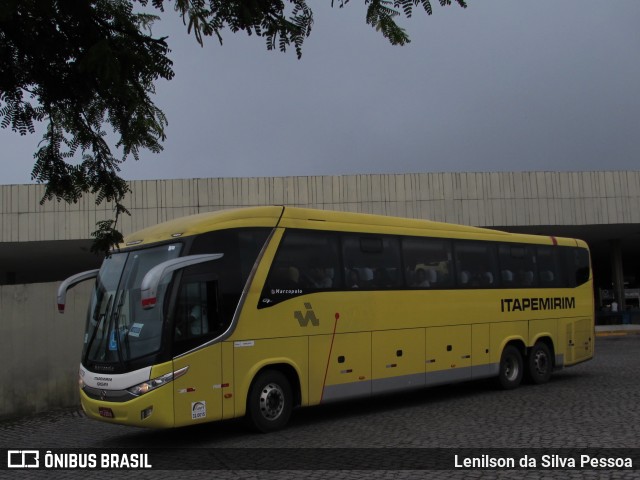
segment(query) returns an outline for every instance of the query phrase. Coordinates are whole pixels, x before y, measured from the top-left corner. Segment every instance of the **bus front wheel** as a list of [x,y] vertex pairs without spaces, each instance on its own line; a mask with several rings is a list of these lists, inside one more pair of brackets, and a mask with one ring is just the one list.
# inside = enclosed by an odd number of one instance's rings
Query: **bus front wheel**
[[290,384],[285,375],[275,370],[268,370],[260,373],[255,379],[250,389],[247,404],[247,419],[252,427],[261,432],[265,433],[281,429],[286,425],[291,415],[293,403],[293,397]]
[[523,373],[523,359],[519,350],[514,345],[507,345],[503,351],[501,357],[499,369],[498,384],[503,389],[512,389],[518,387],[522,381]]
[[531,382],[535,384],[539,384],[546,383],[550,378],[552,371],[552,359],[550,350],[546,343],[539,341],[531,349],[528,356],[528,376]]

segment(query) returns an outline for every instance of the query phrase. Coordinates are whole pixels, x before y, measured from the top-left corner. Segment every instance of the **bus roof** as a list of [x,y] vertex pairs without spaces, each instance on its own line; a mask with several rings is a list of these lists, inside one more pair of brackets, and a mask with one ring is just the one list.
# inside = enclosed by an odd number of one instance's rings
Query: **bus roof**
[[153,243],[195,235],[218,229],[249,227],[274,227],[282,214],[283,206],[265,206],[263,207],[252,207],[221,210],[186,216],[160,223],[135,232],[126,236],[121,247]]
[[269,227],[308,228],[321,230],[354,231],[410,235],[448,237],[555,245],[586,246],[585,242],[567,238],[511,233],[485,228],[425,220],[369,214],[283,206],[259,206],[222,210],[187,216],[167,221],[144,229],[126,236],[123,247],[148,244],[195,235],[218,229],[250,227]]

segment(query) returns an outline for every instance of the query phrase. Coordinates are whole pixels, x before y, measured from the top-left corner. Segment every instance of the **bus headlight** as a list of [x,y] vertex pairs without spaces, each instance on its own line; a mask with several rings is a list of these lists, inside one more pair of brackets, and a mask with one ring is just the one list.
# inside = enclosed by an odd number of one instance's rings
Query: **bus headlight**
[[130,393],[136,396],[139,396],[162,386],[180,377],[186,373],[189,367],[188,366],[173,372],[169,373],[141,383],[127,389]]

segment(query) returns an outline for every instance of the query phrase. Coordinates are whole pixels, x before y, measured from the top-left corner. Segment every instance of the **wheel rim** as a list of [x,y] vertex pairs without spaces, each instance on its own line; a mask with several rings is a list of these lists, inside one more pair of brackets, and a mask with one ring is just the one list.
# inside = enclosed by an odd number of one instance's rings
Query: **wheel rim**
[[505,365],[504,374],[505,378],[509,381],[514,381],[518,377],[519,371],[519,365],[516,359],[512,356],[508,356],[505,360]]
[[260,410],[263,417],[268,420],[276,420],[282,413],[284,411],[285,397],[283,390],[279,385],[272,383],[268,383],[262,390],[260,396]]
[[534,366],[535,370],[538,374],[543,375],[547,373],[548,367],[548,360],[547,356],[544,351],[540,350],[535,353],[534,358]]

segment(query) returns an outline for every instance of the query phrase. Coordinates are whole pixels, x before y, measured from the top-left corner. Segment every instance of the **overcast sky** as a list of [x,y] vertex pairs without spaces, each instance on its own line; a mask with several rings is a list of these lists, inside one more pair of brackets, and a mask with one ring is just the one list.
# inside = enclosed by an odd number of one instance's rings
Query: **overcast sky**
[[[249,176],[325,175],[459,171],[508,171],[637,170],[640,152],[640,0],[468,0],[469,8],[443,7],[433,0],[434,14],[430,17],[418,11],[412,20],[402,20],[413,42],[403,47],[394,47],[364,22],[365,8],[362,1],[354,0],[342,9],[329,7],[330,0],[308,2],[314,7],[315,25],[298,61],[294,52],[268,52],[263,39],[226,32],[223,47],[210,37],[201,49],[171,10],[153,32],[169,36],[176,78],[157,84],[156,104],[168,115],[167,139],[162,154],[144,152],[140,161],[128,160],[122,172],[125,179],[156,179]],[[29,183],[35,149],[41,134],[24,137],[5,129],[0,131],[0,184]]]

